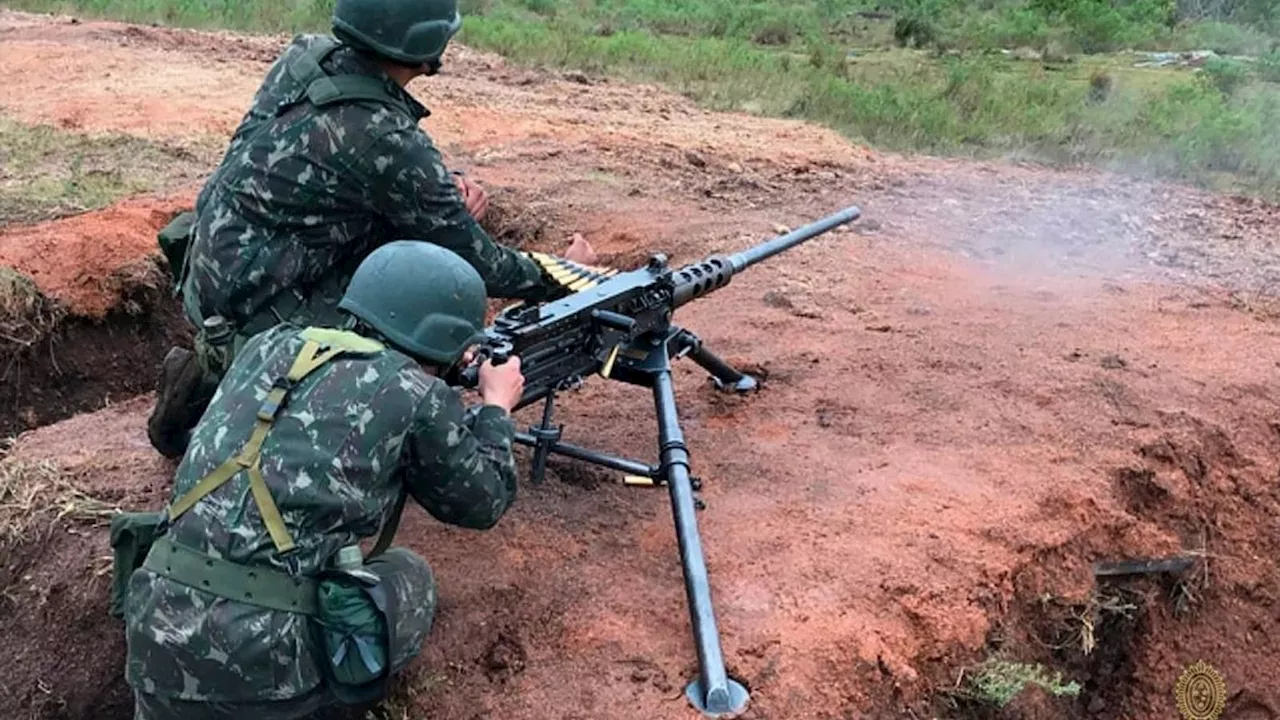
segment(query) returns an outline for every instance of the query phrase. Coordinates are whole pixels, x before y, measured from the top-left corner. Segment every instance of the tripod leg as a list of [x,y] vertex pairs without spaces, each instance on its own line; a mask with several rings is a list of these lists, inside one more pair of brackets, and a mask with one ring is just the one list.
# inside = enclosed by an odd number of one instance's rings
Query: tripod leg
[[716,385],[717,389],[724,390],[731,389],[739,393],[751,392],[757,388],[757,381],[749,375],[742,373],[708,350],[699,342],[693,346],[689,352],[688,357],[711,374],[712,378]]
[[706,717],[735,716],[744,709],[750,697],[745,687],[727,675],[711,600],[709,577],[698,533],[688,455],[679,422],[670,370],[663,370],[654,374],[653,390],[658,418],[662,469],[667,477],[682,564],[694,638],[699,660],[699,676],[686,687],[686,698]]
[[531,481],[535,484],[541,484],[544,479],[546,461],[551,448],[559,441],[561,434],[561,428],[551,426],[554,402],[554,393],[549,393],[546,398],[540,426],[530,428],[530,434],[535,440],[534,454],[531,467]]

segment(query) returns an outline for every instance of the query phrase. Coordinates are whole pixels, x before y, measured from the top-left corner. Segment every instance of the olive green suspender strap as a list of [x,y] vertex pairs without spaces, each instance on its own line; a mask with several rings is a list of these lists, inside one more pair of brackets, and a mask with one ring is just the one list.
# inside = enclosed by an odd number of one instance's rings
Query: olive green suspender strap
[[405,506],[408,494],[406,486],[402,485],[391,513],[381,530],[378,539],[368,555],[370,558],[379,555],[388,549],[397,531],[402,512]]
[[[262,475],[260,467],[260,451],[267,435],[288,394],[303,378],[343,352],[367,353],[382,350],[382,344],[351,332],[307,327],[301,335],[305,342],[285,377],[276,380],[259,410],[253,432],[241,451],[224,462],[168,508],[168,522],[172,523],[206,496],[220,487],[243,470],[247,472],[253,497],[277,551],[283,555],[296,547]],[[394,537],[408,493],[402,488],[391,513],[370,556],[379,554],[387,548]]]
[[389,105],[412,117],[413,113],[408,104],[391,92],[384,79],[367,75],[351,74],[329,75],[319,65],[328,54],[340,47],[340,43],[334,38],[322,38],[309,51],[294,58],[287,67],[288,74],[301,86],[305,88],[305,97],[314,105],[321,107],[338,102],[369,101]]

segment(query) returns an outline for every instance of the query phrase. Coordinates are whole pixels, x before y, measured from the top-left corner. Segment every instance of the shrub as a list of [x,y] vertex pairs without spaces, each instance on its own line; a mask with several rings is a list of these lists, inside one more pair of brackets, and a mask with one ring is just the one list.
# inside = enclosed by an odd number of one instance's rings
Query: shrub
[[1113,80],[1110,74],[1103,70],[1096,70],[1090,75],[1088,99],[1091,104],[1099,104],[1106,101],[1110,94],[1113,84]]
[[1203,71],[1213,85],[1225,96],[1231,96],[1250,80],[1248,68],[1238,61],[1220,58],[1210,58],[1203,67]]
[[1259,58],[1257,65],[1257,73],[1262,80],[1275,83],[1280,83],[1280,50],[1275,50]]

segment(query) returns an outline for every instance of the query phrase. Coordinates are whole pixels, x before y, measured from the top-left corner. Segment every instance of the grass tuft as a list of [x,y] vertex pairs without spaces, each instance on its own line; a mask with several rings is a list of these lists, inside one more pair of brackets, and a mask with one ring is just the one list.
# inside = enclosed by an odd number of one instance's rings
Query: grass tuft
[[966,674],[967,684],[955,694],[970,701],[1002,708],[1006,706],[1029,685],[1037,686],[1056,697],[1066,696],[1077,697],[1082,688],[1074,681],[1064,682],[1061,673],[1050,674],[1042,665],[1009,661],[997,658],[990,658]]
[[43,535],[39,526],[47,528],[62,520],[106,522],[117,510],[106,503],[79,490],[52,462],[27,462],[7,458],[0,462],[0,548],[7,550]]
[[0,361],[6,364],[9,357],[41,341],[51,333],[65,314],[62,307],[42,293],[29,277],[11,268],[0,266]]
[[176,178],[192,174],[198,160],[188,151],[163,146],[142,139],[116,135],[88,135],[58,129],[48,125],[31,126],[0,116],[0,227],[10,224],[40,221],[105,207],[127,196],[161,189]]

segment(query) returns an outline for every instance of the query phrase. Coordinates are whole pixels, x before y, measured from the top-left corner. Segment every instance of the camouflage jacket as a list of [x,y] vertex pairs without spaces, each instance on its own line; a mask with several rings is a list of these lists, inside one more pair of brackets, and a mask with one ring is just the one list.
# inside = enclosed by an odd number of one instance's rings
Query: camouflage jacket
[[[182,288],[187,313],[194,322],[219,313],[239,328],[256,319],[255,332],[295,316],[320,325],[337,322],[331,314],[357,264],[378,245],[397,239],[420,239],[449,248],[468,260],[484,278],[489,296],[537,301],[563,294],[526,255],[495,243],[470,215],[437,149],[417,124],[430,112],[372,62],[346,45],[335,50],[319,65],[329,75],[350,74],[378,79],[395,104],[364,100],[318,106],[310,102],[290,66],[313,46],[333,39],[317,35],[300,35],[274,63],[232,139],[221,164],[202,189],[196,203],[197,218]],[[274,320],[263,320],[263,312],[278,307]],[[301,316],[294,310],[297,303],[309,306]]]
[[[297,548],[283,556],[278,555],[249,489],[247,473],[243,471],[178,518],[167,532],[172,541],[241,564],[268,566],[297,575],[313,575],[342,547],[377,533],[389,515],[402,487],[437,520],[477,530],[493,526],[514,500],[517,485],[512,452],[514,425],[506,411],[490,405],[464,411],[458,393],[402,353],[389,348],[372,355],[340,355],[306,377],[290,392],[261,448],[261,472]],[[131,577],[126,609],[129,652],[126,673],[130,685],[147,693],[189,700],[235,702],[286,699],[308,692],[323,680],[307,617],[224,599],[164,578],[143,568]],[[178,499],[245,444],[255,426],[256,414],[275,378],[284,376],[303,344],[299,327],[283,324],[252,337],[229,370],[197,428],[176,473],[171,501]]]

